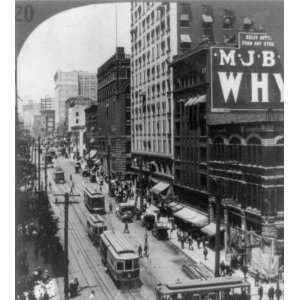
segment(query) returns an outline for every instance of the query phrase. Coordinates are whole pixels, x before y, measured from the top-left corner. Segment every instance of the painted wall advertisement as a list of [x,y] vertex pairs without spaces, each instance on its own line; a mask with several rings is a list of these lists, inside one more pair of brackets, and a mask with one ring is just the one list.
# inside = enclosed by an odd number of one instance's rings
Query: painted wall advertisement
[[276,50],[274,42],[267,33],[239,32],[239,42],[238,47],[211,47],[210,51],[211,59],[211,111],[215,112],[230,111],[256,110],[279,109],[283,109],[283,69],[280,56]]

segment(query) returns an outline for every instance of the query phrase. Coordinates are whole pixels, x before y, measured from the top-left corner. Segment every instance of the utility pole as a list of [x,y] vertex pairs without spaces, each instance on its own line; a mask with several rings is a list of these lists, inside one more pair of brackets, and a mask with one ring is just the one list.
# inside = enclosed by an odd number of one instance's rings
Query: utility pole
[[40,135],[38,138],[38,191],[40,192],[41,185],[41,181],[40,174],[41,176],[40,171],[40,149],[41,151],[40,146]]
[[143,159],[139,158],[139,182],[140,198],[140,211],[142,211],[143,207],[143,186],[142,169],[143,163],[142,165],[142,160]]
[[47,180],[48,182],[47,177],[47,146],[45,150],[44,163],[44,173],[45,189],[45,193],[47,196],[47,188],[48,184]]
[[[220,205],[221,199],[218,194],[216,197],[216,227],[215,246],[215,277],[219,277],[220,276],[219,272],[220,266]],[[219,188],[220,187],[217,187],[217,191]]]
[[65,198],[64,205],[64,288],[65,300],[68,300],[68,293],[69,289],[68,286],[69,286],[68,267],[69,262],[68,259],[68,220],[69,200],[69,194],[67,193],[65,193],[64,198]]
[[108,178],[108,187],[109,189],[108,194],[111,195],[111,143],[110,138],[108,135],[107,144],[107,162]]

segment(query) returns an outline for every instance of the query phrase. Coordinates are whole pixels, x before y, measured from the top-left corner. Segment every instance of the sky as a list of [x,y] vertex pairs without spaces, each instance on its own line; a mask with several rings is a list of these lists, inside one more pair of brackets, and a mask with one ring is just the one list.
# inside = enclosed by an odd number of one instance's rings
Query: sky
[[116,45],[116,18],[115,12],[117,12],[118,34],[118,46],[124,46],[126,53],[130,53],[130,3],[120,3],[116,4],[97,4],[68,10],[54,16],[45,21],[36,28],[26,41],[17,59],[17,82],[18,94],[26,103],[29,99],[37,102],[43,97],[47,95],[54,97],[54,82],[53,78],[57,69],[64,71],[80,70],[92,72],[97,72],[97,68],[111,56],[114,54]]

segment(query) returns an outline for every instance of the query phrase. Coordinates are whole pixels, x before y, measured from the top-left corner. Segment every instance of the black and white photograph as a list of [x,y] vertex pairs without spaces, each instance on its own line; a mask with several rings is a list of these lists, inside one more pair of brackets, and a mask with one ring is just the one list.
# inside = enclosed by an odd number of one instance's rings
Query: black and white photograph
[[15,254],[15,300],[136,300],[283,300],[285,295],[284,272],[284,0],[274,0],[122,1],[72,0],[15,0]]

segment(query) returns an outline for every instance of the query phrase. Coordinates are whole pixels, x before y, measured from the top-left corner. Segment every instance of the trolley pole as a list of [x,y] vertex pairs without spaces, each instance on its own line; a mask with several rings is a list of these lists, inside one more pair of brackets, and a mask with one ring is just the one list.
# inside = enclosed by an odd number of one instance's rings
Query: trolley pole
[[69,299],[68,294],[69,290],[68,285],[69,285],[68,268],[68,262],[69,264],[68,257],[68,220],[69,200],[69,194],[67,193],[65,193],[64,198],[65,198],[64,205],[64,288],[65,300],[67,300]]
[[216,197],[216,227],[215,246],[215,277],[219,277],[220,276],[219,272],[220,266],[220,204],[221,200],[218,194]]
[[40,160],[40,136],[38,138],[38,190],[40,193],[41,183],[40,164],[41,163]]

